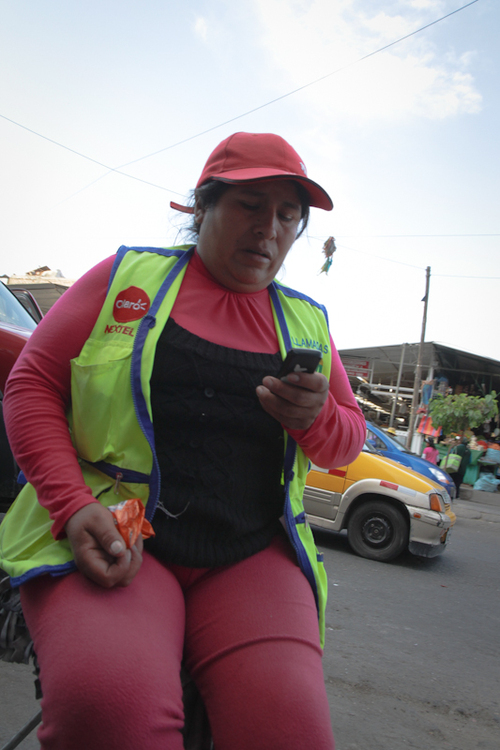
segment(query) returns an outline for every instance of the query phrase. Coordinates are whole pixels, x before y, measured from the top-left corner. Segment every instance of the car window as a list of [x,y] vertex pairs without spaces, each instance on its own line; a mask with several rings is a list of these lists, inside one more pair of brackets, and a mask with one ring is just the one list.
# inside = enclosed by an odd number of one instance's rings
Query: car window
[[36,329],[36,322],[30,315],[7,287],[0,281],[0,323],[5,323],[17,326],[25,329],[32,330]]
[[398,437],[394,436],[388,436],[389,442],[400,450],[405,450],[405,446],[404,444]]
[[385,438],[387,441],[388,446],[400,452],[409,453],[404,444],[400,442],[397,438],[386,434]]
[[36,301],[33,296],[29,291],[21,289],[11,289],[12,293],[32,318],[38,323],[42,320],[43,315]]
[[387,444],[368,428],[367,429],[367,442],[371,444],[374,449],[378,451],[382,451],[387,450]]

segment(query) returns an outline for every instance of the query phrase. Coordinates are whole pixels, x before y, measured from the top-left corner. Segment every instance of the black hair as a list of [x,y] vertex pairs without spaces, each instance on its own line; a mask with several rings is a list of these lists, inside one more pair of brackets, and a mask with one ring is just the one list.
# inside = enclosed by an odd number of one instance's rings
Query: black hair
[[434,439],[432,437],[428,437],[427,442],[429,446],[430,447],[434,447]]
[[[214,208],[218,201],[227,190],[235,184],[242,184],[240,183],[227,183],[217,180],[211,180],[193,191],[192,191],[188,205],[194,206],[197,201],[203,210]],[[301,204],[301,217],[296,238],[300,237],[307,227],[310,213],[310,200],[309,195],[305,187],[299,181],[293,181]],[[200,225],[193,216],[191,223],[185,226],[184,231],[193,242],[197,241],[200,229]]]

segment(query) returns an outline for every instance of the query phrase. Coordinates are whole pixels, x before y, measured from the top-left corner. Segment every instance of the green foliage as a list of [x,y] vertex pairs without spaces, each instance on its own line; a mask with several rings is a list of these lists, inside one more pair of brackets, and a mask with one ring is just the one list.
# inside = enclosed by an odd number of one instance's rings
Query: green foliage
[[440,426],[446,436],[452,433],[462,434],[468,429],[474,429],[486,422],[498,416],[499,411],[496,399],[497,393],[493,391],[484,397],[468,396],[464,394],[444,396],[440,394],[436,394],[429,403],[429,414],[435,427]]

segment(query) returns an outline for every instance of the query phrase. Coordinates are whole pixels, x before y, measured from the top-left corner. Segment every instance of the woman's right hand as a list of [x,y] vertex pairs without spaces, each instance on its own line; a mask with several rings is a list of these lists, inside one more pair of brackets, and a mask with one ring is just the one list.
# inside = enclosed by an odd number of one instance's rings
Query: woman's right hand
[[116,529],[111,512],[98,502],[93,502],[78,510],[68,521],[65,526],[65,530],[73,551],[77,568],[88,578],[103,587],[110,588],[129,585],[138,571],[142,563],[142,554],[143,544],[141,536],[131,550],[127,549],[123,539]]

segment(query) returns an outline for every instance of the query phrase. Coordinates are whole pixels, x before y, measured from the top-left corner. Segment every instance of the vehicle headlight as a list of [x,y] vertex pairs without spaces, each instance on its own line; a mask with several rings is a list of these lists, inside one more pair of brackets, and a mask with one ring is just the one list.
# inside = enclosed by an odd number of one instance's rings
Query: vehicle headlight
[[441,482],[446,482],[444,483],[449,484],[449,480],[450,481],[444,472],[437,468],[432,467],[428,467],[430,471],[436,479]]
[[437,512],[444,513],[445,509],[443,501],[440,495],[436,493],[431,493],[429,497],[430,505],[430,509]]

